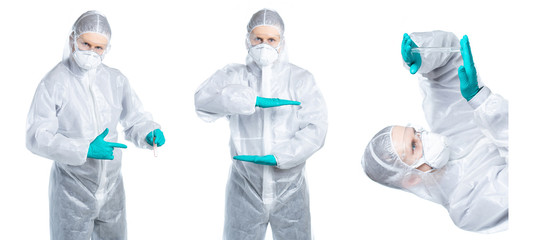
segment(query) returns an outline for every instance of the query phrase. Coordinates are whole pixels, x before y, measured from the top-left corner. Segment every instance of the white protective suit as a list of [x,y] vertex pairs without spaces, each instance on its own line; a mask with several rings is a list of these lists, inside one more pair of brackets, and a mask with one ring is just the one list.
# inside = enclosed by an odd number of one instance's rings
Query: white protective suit
[[[309,198],[305,174],[305,162],[315,152],[323,146],[327,129],[327,113],[325,103],[312,75],[307,71],[287,62],[286,46],[281,46],[280,58],[270,67],[260,68],[248,55],[246,65],[231,64],[218,71],[202,84],[195,95],[196,110],[199,117],[204,120],[210,122],[222,117],[228,117],[231,131],[230,146],[232,155],[227,158],[237,155],[275,155],[277,166],[259,165],[255,163],[233,160],[227,185],[224,239],[263,239],[267,225],[270,221],[274,239],[311,239]],[[269,10],[261,10],[251,18],[248,28],[249,34],[254,27],[264,25],[275,26],[283,34],[283,22],[276,12]],[[300,106],[293,105],[270,108],[255,107],[256,96],[280,98],[302,102]]]
[[[362,161],[365,172],[373,180],[387,186],[411,192],[421,197],[443,205],[456,225],[462,229],[470,231],[489,233],[505,230],[508,224],[508,170],[507,163],[508,143],[508,102],[500,96],[493,94],[486,85],[468,102],[461,96],[458,69],[463,63],[460,53],[423,53],[422,64],[418,72],[420,85],[423,95],[423,108],[430,129],[434,132],[448,137],[451,151],[450,161],[442,168],[434,172],[423,172],[409,167],[401,161],[392,145],[391,134],[391,127],[387,127],[374,136],[366,148]],[[410,35],[413,41],[420,47],[444,47],[459,46],[459,41],[454,34],[440,31],[416,33]],[[420,178],[421,182],[413,186],[405,184],[414,178]]]
[[116,142],[118,135],[116,127],[120,121],[124,129],[126,139],[133,142],[138,147],[149,148],[144,136],[160,126],[151,120],[151,115],[143,111],[142,105],[126,78],[120,71],[101,64],[96,69],[87,71],[79,67],[72,57],[73,41],[86,32],[100,33],[110,39],[111,31],[106,18],[97,12],[90,11],[83,14],[74,24],[66,58],[50,71],[38,85],[27,119],[26,145],[29,150],[36,154],[54,161],[51,172],[49,192],[50,208],[50,227],[51,239],[126,239],[125,198],[121,172],[121,149],[114,149],[114,160],[104,160],[87,158],[90,143],[108,127],[109,131],[105,141]]

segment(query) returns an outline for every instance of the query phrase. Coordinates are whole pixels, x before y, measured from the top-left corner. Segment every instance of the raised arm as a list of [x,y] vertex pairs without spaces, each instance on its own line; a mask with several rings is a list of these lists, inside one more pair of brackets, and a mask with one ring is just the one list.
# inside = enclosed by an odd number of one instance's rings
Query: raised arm
[[460,83],[461,94],[468,102],[474,111],[474,120],[480,130],[500,148],[500,154],[507,157],[508,141],[508,102],[502,97],[493,93],[485,86],[480,87],[477,78],[477,72],[474,63],[468,37],[465,35],[461,41],[461,53],[463,60],[463,66],[459,67],[458,72]]
[[[428,123],[432,131],[451,137],[465,134],[468,135],[470,131],[478,131],[475,124],[473,123],[474,115],[473,109],[467,104],[467,100],[462,96],[458,71],[459,67],[463,64],[461,54],[457,52],[427,52],[425,53],[420,53],[421,63],[417,73],[423,98],[422,106]],[[453,33],[440,31],[435,31],[431,32],[413,33],[409,36],[418,47],[446,47],[459,48],[460,45],[459,40]]]

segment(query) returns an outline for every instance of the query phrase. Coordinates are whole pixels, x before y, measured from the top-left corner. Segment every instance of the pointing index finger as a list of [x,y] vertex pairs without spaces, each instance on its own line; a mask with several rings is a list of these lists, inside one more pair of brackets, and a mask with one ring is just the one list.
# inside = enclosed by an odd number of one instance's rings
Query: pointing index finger
[[108,145],[112,147],[116,148],[114,147],[121,148],[127,148],[127,145],[119,143],[111,142],[107,142],[110,144]]

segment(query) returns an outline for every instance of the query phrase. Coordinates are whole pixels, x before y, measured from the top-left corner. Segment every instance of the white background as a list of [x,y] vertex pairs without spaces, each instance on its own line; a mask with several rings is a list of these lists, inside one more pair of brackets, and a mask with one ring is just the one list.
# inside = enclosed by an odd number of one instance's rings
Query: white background
[[[279,1],[156,1],[36,1],[4,1],[0,5],[0,95],[2,136],[0,140],[0,239],[47,239],[49,235],[48,210],[48,180],[52,161],[32,154],[25,147],[25,128],[26,116],[37,84],[60,60],[71,25],[85,11],[95,9],[105,13],[112,27],[112,49],[103,62],[109,66],[120,69],[129,79],[146,108],[163,127],[167,142],[156,159],[149,150],[136,149],[132,143],[119,139],[130,147],[124,153],[122,169],[127,197],[128,239],[221,239],[224,216],[225,186],[229,168],[229,127],[225,118],[210,124],[202,121],[195,115],[193,96],[197,87],[214,72],[229,63],[243,63],[246,55],[244,42],[247,22],[253,13],[264,7],[276,9],[285,21],[290,61],[312,72],[327,102],[329,114],[329,129],[325,146],[307,161],[307,171],[310,191],[313,231],[316,239],[429,239],[522,239],[531,234],[532,190],[530,142],[531,108],[532,27],[531,8],[516,1],[433,1]],[[459,37],[468,33],[478,73],[487,86],[510,101],[510,200],[510,231],[489,235],[466,232],[454,226],[445,209],[441,206],[400,191],[386,188],[369,180],[363,172],[359,162],[366,144],[375,133],[386,125],[413,123],[425,125],[417,81],[402,65],[400,49],[403,32],[438,30],[453,31]]]

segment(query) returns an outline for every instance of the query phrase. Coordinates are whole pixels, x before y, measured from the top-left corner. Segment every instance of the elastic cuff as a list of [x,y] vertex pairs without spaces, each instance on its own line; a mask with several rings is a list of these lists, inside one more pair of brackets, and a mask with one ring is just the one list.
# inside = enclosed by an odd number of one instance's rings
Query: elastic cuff
[[76,151],[74,156],[68,158],[64,158],[67,160],[65,161],[53,159],[56,161],[69,165],[74,166],[78,166],[83,165],[87,161],[89,148],[92,141],[82,140],[81,139],[78,141],[79,149],[81,151]]
[[273,154],[271,155],[275,157],[274,158],[276,163],[277,164],[273,166],[275,167],[278,167],[280,165],[279,162],[278,158]]
[[491,94],[491,90],[486,86],[483,86],[475,96],[469,101],[468,102],[473,109],[476,109],[484,103]]
[[283,165],[281,161],[280,163],[280,159],[276,156],[277,155],[273,153],[270,155],[273,155],[275,159],[276,163],[277,164],[271,167],[274,167],[279,169],[283,169]]

